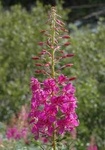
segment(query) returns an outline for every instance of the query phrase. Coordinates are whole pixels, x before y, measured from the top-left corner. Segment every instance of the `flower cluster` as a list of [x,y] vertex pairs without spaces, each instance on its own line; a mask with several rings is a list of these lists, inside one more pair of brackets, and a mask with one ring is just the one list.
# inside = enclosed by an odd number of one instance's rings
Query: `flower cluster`
[[8,139],[13,139],[17,140],[24,139],[26,141],[28,137],[29,132],[28,125],[28,118],[27,105],[23,105],[20,112],[19,111],[18,117],[14,116],[12,117],[11,121],[11,125],[7,128],[6,133],[7,140]]
[[14,127],[8,128],[6,133],[6,137],[9,139],[16,139],[14,140],[25,139],[27,137],[28,129],[29,128],[23,128],[19,130],[15,125]]
[[97,145],[90,145],[87,150],[98,150]]
[[36,78],[32,77],[31,80],[32,97],[31,102],[30,120],[30,124],[32,125],[32,132],[35,136],[36,140],[37,139],[41,136],[42,136],[46,139],[50,137],[52,137],[53,133],[56,132],[56,135],[60,134],[64,135],[66,131],[70,131],[69,132],[79,124],[75,110],[77,106],[77,101],[75,95],[75,88],[67,77],[62,74],[63,75],[60,75],[56,78],[49,78],[45,79],[41,84]]
[[87,150],[98,150],[98,148],[96,142],[95,137],[92,135],[90,139],[90,142],[87,148]]

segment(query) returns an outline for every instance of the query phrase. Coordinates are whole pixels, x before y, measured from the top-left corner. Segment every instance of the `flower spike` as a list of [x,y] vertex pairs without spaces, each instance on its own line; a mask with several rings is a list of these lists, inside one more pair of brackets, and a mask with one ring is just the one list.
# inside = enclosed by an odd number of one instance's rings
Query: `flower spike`
[[74,65],[72,63],[64,64],[60,63],[62,59],[74,57],[74,54],[65,52],[66,51],[61,48],[63,48],[70,45],[70,35],[69,37],[68,32],[65,28],[65,23],[63,23],[60,16],[58,15],[55,7],[52,7],[49,16],[47,23],[49,27],[47,31],[43,30],[41,32],[43,36],[45,36],[46,40],[38,43],[38,45],[40,45],[42,49],[38,56],[32,57],[33,60],[38,61],[35,63],[36,69],[35,73],[44,75],[45,79],[41,81],[40,81],[36,78],[32,77],[31,80],[31,85],[32,95],[30,113],[30,122],[33,135],[34,133],[35,139],[41,139],[50,143],[53,148],[53,150],[56,150],[56,146],[57,146],[56,142],[59,137],[59,135],[63,137],[66,133],[66,132],[70,132],[79,125],[79,123],[78,118],[76,113],[77,103],[77,99],[75,95],[76,90],[71,81],[76,79],[76,77],[72,77],[70,78],[66,76],[62,73],[60,74],[61,71],[64,71],[64,68],[68,68]]

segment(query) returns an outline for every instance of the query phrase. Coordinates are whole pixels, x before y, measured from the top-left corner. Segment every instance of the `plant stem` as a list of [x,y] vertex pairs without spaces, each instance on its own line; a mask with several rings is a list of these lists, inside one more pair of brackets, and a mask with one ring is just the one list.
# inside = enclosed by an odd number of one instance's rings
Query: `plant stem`
[[[52,41],[51,45],[53,46],[51,47],[52,53],[52,71],[51,69],[52,74],[51,74],[53,79],[54,77],[55,79],[55,57],[54,59],[55,53],[55,46],[54,48],[55,44],[55,25],[56,15],[54,7],[52,7],[52,13],[51,11],[52,15],[51,13],[52,17],[52,21],[51,28],[52,38],[51,42]],[[56,150],[57,146],[56,148],[56,133],[55,128],[54,130],[52,140],[54,141],[52,142],[53,144],[52,143],[53,149],[54,150]],[[53,123],[53,128],[54,128],[54,124]],[[52,94],[53,94],[53,93],[52,92]]]
[[56,132],[54,130],[53,135],[53,150],[56,150],[57,146],[56,148]]
[[55,39],[55,13],[51,12],[53,13],[52,16],[53,16],[52,21],[52,76],[54,79],[55,75],[55,66],[54,57],[55,51],[54,47]]

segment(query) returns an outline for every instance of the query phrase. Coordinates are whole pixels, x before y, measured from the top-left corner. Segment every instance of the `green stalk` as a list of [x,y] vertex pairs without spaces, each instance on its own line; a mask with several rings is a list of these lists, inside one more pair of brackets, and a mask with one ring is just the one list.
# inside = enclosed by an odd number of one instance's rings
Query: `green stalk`
[[[51,72],[52,78],[55,78],[55,51],[54,47],[55,43],[55,24],[56,16],[54,8],[52,8],[52,26],[51,30],[52,36],[52,49],[51,47],[52,53],[52,61],[51,59],[52,63],[52,67],[51,70],[52,68]],[[53,136],[52,138],[53,142],[52,141],[53,145],[52,143],[53,150],[57,150],[56,141],[56,132],[54,128]],[[54,127],[54,123],[53,126]],[[53,94],[53,93],[52,92],[52,94]]]
[[57,146],[56,145],[56,132],[54,130],[53,135],[53,150],[56,150]]
[[54,79],[55,75],[55,63],[54,61],[55,57],[54,59],[55,51],[54,47],[55,39],[55,14],[53,12],[53,16],[52,20],[53,18],[52,23],[52,76]]

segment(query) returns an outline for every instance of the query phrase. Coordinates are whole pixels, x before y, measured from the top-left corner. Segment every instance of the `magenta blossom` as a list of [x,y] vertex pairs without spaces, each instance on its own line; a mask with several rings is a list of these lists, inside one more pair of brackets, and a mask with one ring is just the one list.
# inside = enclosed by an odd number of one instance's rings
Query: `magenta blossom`
[[37,139],[40,137],[44,137],[45,136],[47,138],[52,137],[52,136],[55,130],[56,132],[56,134],[60,134],[64,135],[67,131],[69,132],[79,125],[78,118],[76,114],[75,110],[77,106],[77,100],[74,94],[75,94],[75,88],[66,76],[62,75],[61,75],[54,79],[53,78],[49,78],[45,80],[41,83],[35,78],[32,77],[31,80],[32,97],[31,102],[31,108],[29,116],[30,118],[30,123],[32,127],[32,132],[35,136],[36,140]]
[[97,145],[91,145],[86,149],[89,150],[98,150]]
[[27,136],[28,130],[27,128],[23,128],[19,130],[18,128],[14,126],[15,127],[8,128],[6,133],[6,137],[9,139],[15,139],[16,140],[23,139]]

